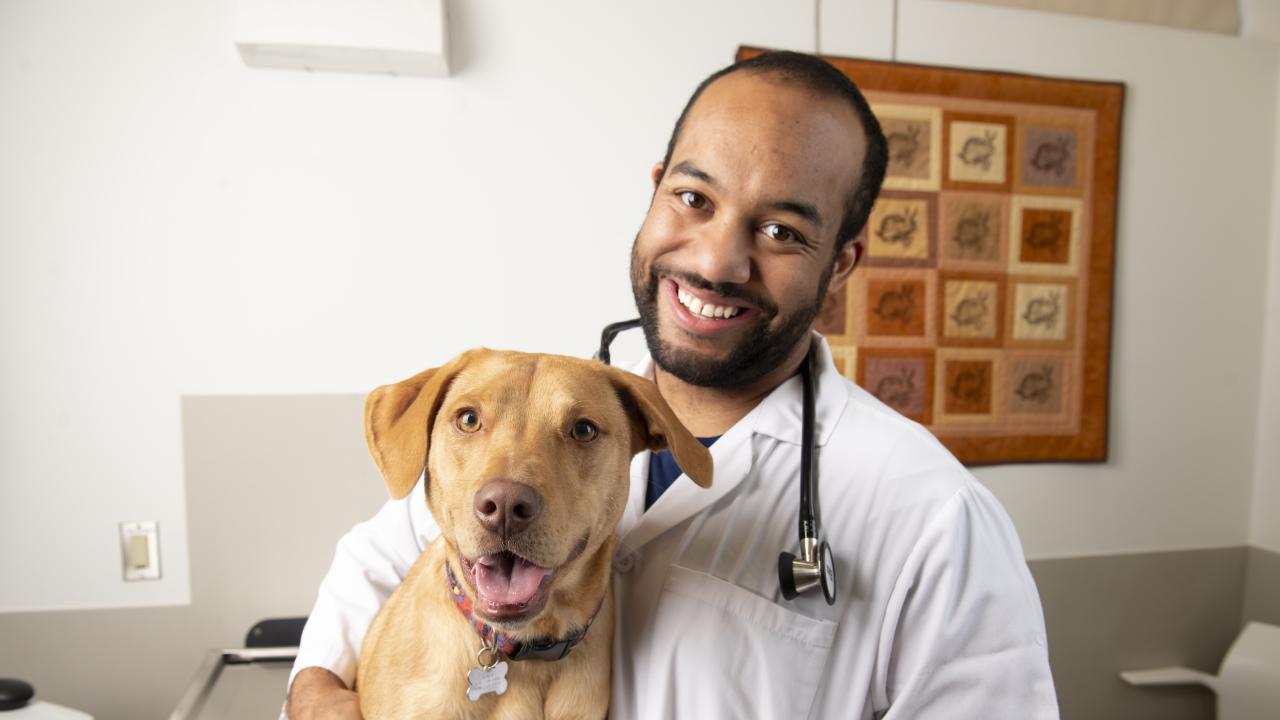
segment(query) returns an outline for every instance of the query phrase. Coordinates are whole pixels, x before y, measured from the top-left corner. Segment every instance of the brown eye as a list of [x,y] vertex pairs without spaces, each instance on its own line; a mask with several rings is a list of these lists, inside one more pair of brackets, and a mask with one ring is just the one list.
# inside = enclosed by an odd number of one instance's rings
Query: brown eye
[[592,423],[586,420],[579,420],[573,426],[570,432],[570,436],[576,441],[583,443],[589,443],[596,439],[599,433],[597,427]]
[[695,209],[700,209],[706,206],[706,198],[699,193],[692,191],[684,191],[678,194],[682,202],[689,207]]
[[477,432],[481,429],[481,423],[477,412],[472,409],[464,409],[455,416],[454,424],[461,432],[469,434]]
[[777,241],[785,243],[792,243],[801,241],[800,235],[786,226],[776,223],[770,223],[764,227],[765,234],[770,238]]

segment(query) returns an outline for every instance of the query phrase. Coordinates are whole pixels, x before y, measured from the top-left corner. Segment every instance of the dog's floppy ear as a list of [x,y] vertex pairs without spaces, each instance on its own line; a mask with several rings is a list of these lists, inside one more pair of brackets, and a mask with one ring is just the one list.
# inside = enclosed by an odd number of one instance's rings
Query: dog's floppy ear
[[678,465],[697,485],[706,488],[712,485],[713,465],[711,454],[676,417],[674,413],[659,393],[655,383],[645,378],[620,370],[614,370],[611,374],[613,382],[626,401],[633,405],[640,416],[633,421],[633,442],[632,453],[647,449],[657,451],[670,448]]
[[450,382],[467,363],[469,354],[465,354],[440,367],[427,370],[401,382],[376,388],[367,398],[365,406],[365,435],[370,452],[393,498],[400,499],[408,495],[426,465],[431,429]]

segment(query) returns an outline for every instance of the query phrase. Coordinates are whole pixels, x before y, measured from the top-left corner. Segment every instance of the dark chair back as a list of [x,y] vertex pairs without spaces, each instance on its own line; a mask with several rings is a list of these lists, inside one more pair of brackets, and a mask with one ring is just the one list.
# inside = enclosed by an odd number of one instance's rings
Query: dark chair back
[[248,633],[245,640],[245,648],[278,647],[297,647],[300,643],[301,634],[307,621],[306,617],[265,619],[255,624]]

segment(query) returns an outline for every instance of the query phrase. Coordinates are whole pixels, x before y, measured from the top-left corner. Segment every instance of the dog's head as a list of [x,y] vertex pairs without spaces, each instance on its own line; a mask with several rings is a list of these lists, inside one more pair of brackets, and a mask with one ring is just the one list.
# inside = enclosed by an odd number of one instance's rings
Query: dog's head
[[630,458],[641,450],[671,449],[678,463],[696,483],[706,488],[712,481],[711,455],[676,418],[651,381],[597,362],[561,356],[475,350],[403,382],[378,388],[366,400],[366,440],[393,498],[407,495],[425,468],[427,502],[476,598],[475,611],[491,622],[515,627],[537,617],[558,585],[572,593],[587,571],[579,558],[592,558],[612,538],[628,497]]

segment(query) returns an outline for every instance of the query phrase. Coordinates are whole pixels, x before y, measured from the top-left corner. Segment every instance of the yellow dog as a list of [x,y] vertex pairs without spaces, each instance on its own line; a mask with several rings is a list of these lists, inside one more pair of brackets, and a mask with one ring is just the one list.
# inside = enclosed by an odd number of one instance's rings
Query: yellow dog
[[628,499],[630,459],[641,450],[670,448],[680,465],[699,486],[711,485],[711,455],[676,418],[652,382],[597,362],[559,356],[476,350],[405,381],[375,389],[366,402],[366,439],[392,497],[406,497],[425,469],[426,501],[441,531],[376,618],[364,641],[356,683],[365,718],[603,718],[608,713],[614,611],[610,587],[617,524]]

